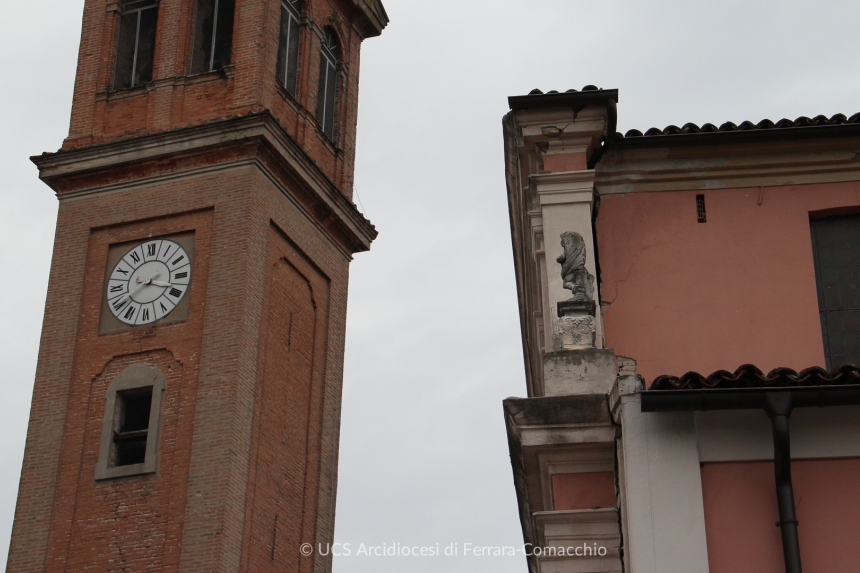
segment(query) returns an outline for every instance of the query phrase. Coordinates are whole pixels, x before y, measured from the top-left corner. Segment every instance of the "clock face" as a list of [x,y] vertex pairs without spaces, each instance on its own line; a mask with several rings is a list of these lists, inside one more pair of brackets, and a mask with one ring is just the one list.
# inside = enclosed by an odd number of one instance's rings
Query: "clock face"
[[156,239],[139,244],[128,251],[115,266],[110,275],[106,292],[109,308],[117,319],[129,325],[145,325],[159,320],[170,314],[186,294],[190,283],[192,266],[189,255],[178,243],[164,239]]

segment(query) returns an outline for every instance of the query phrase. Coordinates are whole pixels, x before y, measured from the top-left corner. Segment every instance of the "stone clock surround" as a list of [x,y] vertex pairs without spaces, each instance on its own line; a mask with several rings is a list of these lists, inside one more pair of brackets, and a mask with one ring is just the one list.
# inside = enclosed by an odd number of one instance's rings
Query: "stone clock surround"
[[[99,332],[103,334],[125,331],[156,325],[164,325],[187,320],[190,303],[190,289],[186,294],[169,314],[161,319],[150,324],[139,326],[129,325],[121,321],[110,312],[107,296],[103,297],[100,319]],[[127,252],[142,241],[132,241],[124,243],[111,245],[109,249],[104,274],[104,280],[107,285],[113,269]],[[195,256],[195,237],[193,232],[186,232],[182,234],[151,238],[168,239],[180,245],[194,262]],[[196,265],[193,270],[196,274]]]

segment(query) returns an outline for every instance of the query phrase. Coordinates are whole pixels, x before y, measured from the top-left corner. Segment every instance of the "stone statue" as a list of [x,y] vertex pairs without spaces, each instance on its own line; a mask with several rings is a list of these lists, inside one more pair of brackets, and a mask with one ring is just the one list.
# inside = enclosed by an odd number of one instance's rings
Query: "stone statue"
[[563,279],[563,287],[572,291],[573,296],[569,301],[590,303],[593,299],[594,293],[594,277],[585,269],[586,255],[586,248],[584,240],[581,235],[575,232],[566,232],[561,235],[561,244],[565,253],[556,259],[562,266],[561,274]]

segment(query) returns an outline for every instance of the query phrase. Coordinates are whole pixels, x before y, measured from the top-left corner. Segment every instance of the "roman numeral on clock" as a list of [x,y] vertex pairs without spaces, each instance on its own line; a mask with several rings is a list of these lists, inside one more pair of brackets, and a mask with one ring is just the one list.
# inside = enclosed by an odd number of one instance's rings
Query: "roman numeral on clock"
[[110,287],[110,292],[122,292],[123,288],[123,286],[121,285],[118,285]]
[[184,259],[186,258],[184,257],[186,256],[182,255],[170,263],[174,266],[175,266]]
[[113,307],[115,311],[118,311],[126,304],[127,300],[125,300],[121,299],[113,303]]
[[156,243],[151,243],[147,245],[147,256],[151,257],[156,255]]
[[132,252],[130,255],[135,264],[139,263],[140,262],[140,258],[138,254],[136,252]]
[[181,273],[175,273],[174,278],[175,280],[187,278],[188,274],[187,272],[183,272]]
[[143,308],[141,312],[141,319],[147,322],[150,318],[150,313],[148,308]]
[[124,316],[125,319],[129,319],[129,320],[134,316],[136,309],[132,306],[130,307],[129,307]]
[[169,292],[170,296],[172,296],[176,298],[178,298],[182,295],[182,291],[178,289],[174,288],[172,288]]

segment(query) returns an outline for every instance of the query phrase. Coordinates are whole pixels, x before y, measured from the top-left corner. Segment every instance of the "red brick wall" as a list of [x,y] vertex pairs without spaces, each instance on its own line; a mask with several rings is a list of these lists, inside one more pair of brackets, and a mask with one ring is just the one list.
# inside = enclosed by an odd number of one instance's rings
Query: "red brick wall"
[[[298,92],[294,99],[278,86],[276,74],[280,19],[280,0],[237,0],[233,43],[232,66],[222,71],[188,77],[195,0],[163,0],[160,5],[152,84],[132,90],[112,92],[118,12],[105,10],[106,0],[86,0],[84,20],[69,137],[63,147],[67,149],[161,131],[231,116],[270,110],[286,130],[306,151],[338,189],[351,198],[352,192],[357,116],[359,60],[362,37],[353,25],[358,15],[353,3],[342,0],[305,0],[305,12],[313,24],[302,28]],[[331,142],[322,134],[315,118],[321,40],[315,31],[331,25],[339,33],[343,55],[343,71],[339,87],[335,142]]]
[[[26,449],[7,572],[60,571],[148,571],[198,573],[274,570],[329,571],[331,557],[300,559],[296,552],[300,542],[327,543],[333,536],[348,271],[352,251],[367,247],[343,229],[311,189],[327,189],[323,177],[351,198],[357,111],[360,36],[353,25],[358,13],[350,0],[305,0],[311,25],[303,28],[299,91],[295,101],[278,87],[275,72],[280,19],[279,0],[238,0],[232,66],[222,71],[187,78],[195,0],[161,0],[152,84],[133,90],[111,93],[118,15],[115,1],[86,0],[70,130],[63,151],[134,138],[120,164],[48,178],[61,200]],[[189,231],[195,233],[195,265],[187,320],[98,334],[107,256],[111,245]],[[106,387],[119,371],[136,362],[155,363],[168,377],[159,443],[160,466],[157,475],[94,482]],[[306,155],[290,163],[255,138],[135,163],[129,158],[156,141],[145,136],[239,115],[269,111]],[[344,58],[334,145],[322,135],[315,119],[321,29],[330,25],[340,33]],[[284,331],[283,313],[293,314],[295,332]],[[310,182],[286,165],[307,165]],[[229,139],[232,122],[211,126]]]
[[[285,508],[298,504],[311,519],[302,521],[302,512],[285,511],[278,525],[284,533],[282,551],[294,551],[295,533],[311,542],[329,542],[333,531],[341,386],[349,255],[336,245],[316,216],[288,197],[291,181],[275,182],[254,163],[205,171],[196,163],[181,163],[171,172],[125,167],[92,176],[103,192],[61,200],[56,240],[19,498],[8,564],[8,573],[39,571],[250,571],[263,556],[253,524],[266,524],[271,496],[264,482],[261,496],[254,498],[253,470],[271,477],[272,464],[258,454],[258,443],[280,443],[285,431],[259,422],[258,407],[272,377],[261,373],[261,346],[272,321],[265,300],[272,278],[271,252],[277,252],[314,285],[318,337],[307,413],[311,425],[304,435],[287,440],[291,450],[273,462],[282,465],[309,450],[308,471],[300,484],[294,476],[280,484]],[[188,321],[108,335],[97,335],[106,259],[110,244],[194,230],[196,238],[196,257]],[[95,483],[94,476],[106,383],[126,365],[139,360],[154,360],[169,379],[160,443],[161,467],[158,475]],[[301,562],[310,571],[324,571],[328,560]],[[273,383],[307,385],[302,377]],[[287,273],[278,281],[282,293],[291,279]],[[281,242],[272,242],[273,227],[281,230]],[[72,189],[87,189],[86,181],[76,181]]]
[[[184,374],[183,365],[168,351],[157,350],[113,358],[101,373],[89,382],[74,385],[69,402],[70,415],[67,421],[59,478],[58,505],[54,515],[47,571],[177,571],[186,494],[196,380]],[[159,449],[160,461],[158,474],[125,479],[107,480],[93,483],[93,470],[97,461],[107,385],[125,368],[138,363],[154,364],[166,375],[167,385],[164,400]]]
[[[48,571],[114,571],[129,567],[142,570],[176,570],[185,502],[197,382],[197,362],[203,326],[202,315],[206,291],[212,212],[205,212],[95,230],[91,235],[86,276],[90,278],[85,290],[72,386],[70,394],[58,483],[59,487],[53,521]],[[169,235],[194,229],[197,246],[194,264],[195,279],[189,293],[191,304],[188,321],[174,325],[145,327],[105,337],[98,334],[99,313],[103,296],[103,284],[94,279],[105,273],[108,248],[111,244],[160,235]],[[159,444],[160,465],[158,475],[94,483],[93,477],[104,414],[104,399],[107,386],[119,372],[134,363],[154,363],[167,377]]]
[[256,400],[254,459],[250,480],[253,485],[250,493],[244,569],[250,571],[300,571],[303,559],[311,564],[310,559],[301,557],[299,550],[302,543],[315,541],[316,501],[316,482],[319,469],[323,371],[327,335],[325,319],[328,313],[328,281],[301,256],[277,230],[271,229],[269,243],[267,284],[263,315],[263,337]]

